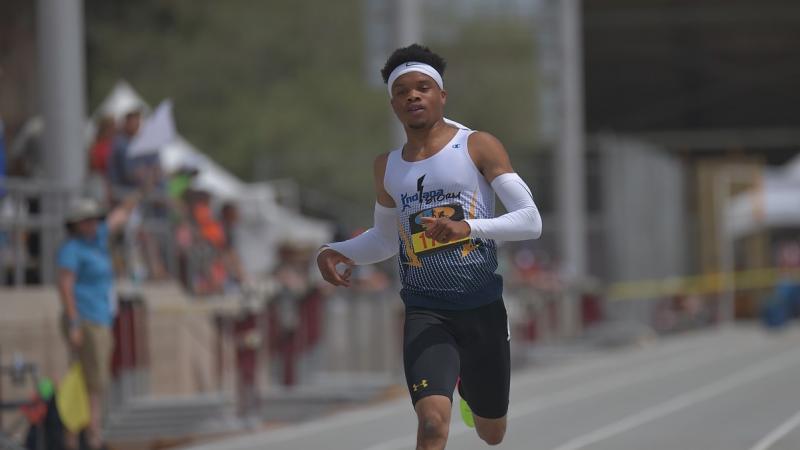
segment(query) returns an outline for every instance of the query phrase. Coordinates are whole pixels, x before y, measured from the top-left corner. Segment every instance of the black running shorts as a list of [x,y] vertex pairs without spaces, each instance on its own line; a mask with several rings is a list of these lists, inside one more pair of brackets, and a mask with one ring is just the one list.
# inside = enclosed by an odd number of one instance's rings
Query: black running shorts
[[510,382],[510,359],[508,319],[504,304],[501,299],[485,306],[468,310],[434,310],[415,307],[406,307],[404,330],[404,367],[408,388],[414,405],[420,399],[430,395],[443,395],[451,400],[457,380],[461,378],[460,395],[467,401],[475,416],[492,419],[504,417],[508,411]]

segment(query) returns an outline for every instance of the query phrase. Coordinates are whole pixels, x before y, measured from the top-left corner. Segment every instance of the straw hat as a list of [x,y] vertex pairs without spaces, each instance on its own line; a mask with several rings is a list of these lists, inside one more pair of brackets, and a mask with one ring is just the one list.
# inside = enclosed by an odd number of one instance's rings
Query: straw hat
[[69,207],[65,216],[65,222],[67,225],[77,223],[89,219],[100,219],[105,215],[102,207],[96,200],[89,198],[80,198],[72,202]]

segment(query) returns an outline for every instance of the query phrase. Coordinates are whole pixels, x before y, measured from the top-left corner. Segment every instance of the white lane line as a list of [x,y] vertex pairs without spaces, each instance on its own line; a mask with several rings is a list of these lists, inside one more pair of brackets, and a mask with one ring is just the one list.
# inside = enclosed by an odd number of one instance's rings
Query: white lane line
[[[227,450],[245,450],[259,448],[263,445],[283,442],[344,427],[357,425],[380,419],[395,414],[414,414],[407,397],[378,407],[372,407],[350,412],[343,413],[298,425],[293,425],[288,427],[240,437],[225,441],[223,446]],[[563,370],[554,370],[546,374],[537,373],[524,377],[521,382],[514,383],[514,388],[534,386],[552,379],[557,379],[594,369],[598,369],[608,366],[620,365],[620,361],[615,360],[601,359],[563,368]],[[223,448],[221,441],[211,443],[184,448],[184,450],[217,450]],[[672,357],[675,351],[664,352],[663,357]],[[415,434],[411,439],[412,443],[416,442]],[[469,430],[464,426],[463,432]],[[403,444],[400,448],[407,446]]]
[[687,351],[697,351],[697,343],[688,349],[671,342],[659,342],[655,345],[636,349],[628,349],[626,353],[607,353],[591,354],[591,361],[565,361],[565,363],[543,368],[520,376],[512,377],[512,388],[526,387],[554,379],[561,379],[578,374],[582,374],[586,371],[610,367],[619,369],[624,364],[634,364],[638,367],[643,364],[660,362],[665,358],[685,356]]
[[[344,427],[362,424],[396,414],[407,414],[412,409],[406,397],[381,406],[371,407],[343,413],[306,423],[230,439],[223,442],[213,442],[196,446],[186,447],[185,450],[217,450],[223,448],[227,450],[241,450],[259,448],[263,445],[287,441]],[[685,356],[688,347],[696,348],[697,344],[688,340],[679,342],[659,342],[655,346],[617,355],[595,356],[593,360],[580,363],[567,363],[563,366],[547,368],[545,373],[535,372],[518,377],[512,386],[516,391],[520,388],[533,386],[555,379],[562,379],[569,376],[607,367],[621,367],[632,363],[641,364],[651,364],[655,358],[663,363],[666,358]],[[703,336],[701,346],[717,341],[723,333],[714,333],[713,335]],[[469,428],[463,427],[463,431],[451,427],[451,435],[466,432]],[[607,377],[617,377],[618,373],[602,374]],[[705,355],[703,348],[693,351]],[[637,361],[643,356],[646,361]],[[417,441],[414,436],[412,442]],[[664,364],[658,364],[659,368]]]
[[[512,389],[516,390],[555,379],[562,380],[570,376],[584,373],[590,370],[612,367],[621,372],[627,370],[626,366],[640,367],[644,364],[652,364],[662,362],[667,358],[685,358],[688,353],[695,354],[708,354],[707,348],[724,341],[726,347],[737,347],[732,340],[737,338],[742,339],[741,332],[734,333],[732,329],[723,329],[715,332],[706,332],[702,335],[674,337],[658,341],[654,344],[635,349],[629,348],[621,352],[609,352],[590,355],[591,361],[568,361],[563,364],[542,368],[529,373],[516,376],[512,375]],[[747,339],[743,342],[753,343],[753,336],[745,329]],[[600,376],[613,376],[617,373],[605,373]],[[757,336],[758,342],[762,344],[763,340]]]
[[[723,330],[718,332],[708,333],[702,336],[678,337],[656,342],[653,346],[617,354],[606,354],[602,356],[594,356],[592,360],[584,362],[567,361],[564,365],[544,369],[544,373],[536,371],[516,378],[512,385],[515,390],[524,387],[534,386],[552,379],[560,379],[594,369],[598,369],[610,366],[619,368],[624,371],[626,366],[632,364],[651,364],[653,359],[657,359],[661,362],[675,356],[684,356],[687,352],[707,354],[703,347],[712,345],[720,340],[735,338],[743,332],[748,334],[748,330],[736,331]],[[190,447],[184,447],[184,450],[241,450],[260,449],[264,445],[288,441],[336,429],[364,424],[393,415],[409,413],[411,406],[405,397],[380,406],[369,407],[287,427]],[[471,430],[464,426],[462,430],[457,427],[451,428],[451,436],[463,433]],[[617,372],[602,375],[607,377],[618,376]],[[533,407],[531,413],[541,408]],[[415,435],[410,441],[416,442]],[[530,413],[523,410],[523,414]]]
[[223,441],[188,447],[187,450],[216,450],[220,449],[233,450],[258,449],[263,448],[265,444],[287,441],[301,437],[336,429],[346,426],[375,420],[395,414],[414,414],[406,399],[392,401],[379,407],[372,407],[349,412],[345,412],[329,417],[299,425],[240,437]]
[[708,400],[725,392],[773,373],[797,364],[799,354],[795,352],[791,357],[787,358],[786,353],[759,363],[757,366],[736,372],[734,374],[680,395],[668,401],[640,411],[613,423],[571,440],[553,450],[577,450],[604,440],[701,402]]
[[[763,345],[751,345],[746,348],[740,347],[717,353],[714,358],[710,358],[707,351],[700,352],[692,358],[684,359],[680,365],[672,361],[668,361],[629,372],[623,375],[613,374],[615,378],[602,379],[576,387],[565,389],[541,396],[534,397],[512,406],[508,415],[510,421],[550,408],[564,405],[630,386],[637,383],[665,377],[721,361],[730,356],[737,355],[745,351],[761,347]],[[416,440],[416,434],[408,434],[403,436],[368,447],[366,450],[397,450],[412,447]],[[454,437],[473,430],[460,423],[456,425],[451,425],[448,441]]]
[[793,416],[754,445],[750,450],[766,450],[768,449],[782,438],[800,425],[800,411]]

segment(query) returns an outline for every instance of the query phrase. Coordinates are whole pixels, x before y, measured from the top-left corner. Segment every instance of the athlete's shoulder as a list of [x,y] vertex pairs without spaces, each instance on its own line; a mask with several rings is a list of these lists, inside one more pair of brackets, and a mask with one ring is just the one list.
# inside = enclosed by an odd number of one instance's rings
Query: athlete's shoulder
[[470,154],[476,161],[482,161],[488,159],[494,159],[498,157],[507,157],[507,153],[501,141],[493,135],[484,131],[475,131],[468,137],[468,146]]
[[376,181],[380,180],[382,184],[388,165],[388,160],[391,152],[386,152],[376,156],[373,165],[373,170]]
[[486,177],[487,181],[491,182],[498,174],[513,171],[508,154],[505,148],[498,138],[487,132],[479,131],[472,133],[469,137],[468,144],[469,154],[479,171]]
[[380,154],[375,158],[374,163],[374,167],[376,170],[380,168],[382,172],[386,168],[388,161],[391,152],[385,152]]
[[375,158],[373,167],[374,171],[374,184],[379,203],[384,206],[390,207],[394,207],[394,201],[386,189],[384,182],[387,166],[389,156],[391,152],[387,152],[379,155]]
[[490,133],[483,131],[474,131],[469,135],[468,142],[470,148],[474,147],[477,149],[482,150],[498,148],[504,148],[503,145],[499,139]]

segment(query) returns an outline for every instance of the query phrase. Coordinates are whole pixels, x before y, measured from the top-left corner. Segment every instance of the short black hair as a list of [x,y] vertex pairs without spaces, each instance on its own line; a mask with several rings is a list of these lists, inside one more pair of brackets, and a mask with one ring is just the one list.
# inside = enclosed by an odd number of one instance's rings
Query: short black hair
[[427,47],[415,43],[406,47],[399,48],[390,55],[381,71],[384,83],[388,83],[388,79],[391,73],[395,68],[404,63],[413,61],[425,63],[431,66],[438,71],[441,76],[444,76],[444,72],[446,67],[446,61],[439,55],[433,52]]

